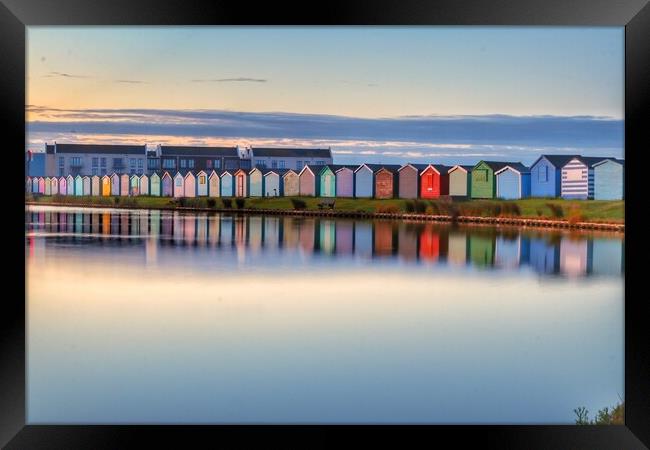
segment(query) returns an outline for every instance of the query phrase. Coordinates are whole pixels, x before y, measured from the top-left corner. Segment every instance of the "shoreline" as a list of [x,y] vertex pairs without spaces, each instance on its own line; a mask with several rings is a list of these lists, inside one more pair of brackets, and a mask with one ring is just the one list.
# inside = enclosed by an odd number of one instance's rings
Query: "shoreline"
[[332,210],[307,210],[285,209],[251,208],[210,208],[168,205],[170,206],[143,206],[94,204],[70,202],[30,201],[25,200],[25,205],[35,205],[69,207],[91,207],[134,210],[132,209],[167,210],[189,212],[207,212],[241,214],[276,215],[304,217],[348,218],[353,219],[383,219],[411,221],[440,222],[474,225],[498,225],[552,229],[611,231],[625,234],[625,223],[597,222],[591,222],[587,221],[571,223],[567,220],[557,220],[545,218],[501,217],[465,216],[454,217],[447,215],[441,215],[397,212],[393,213]]

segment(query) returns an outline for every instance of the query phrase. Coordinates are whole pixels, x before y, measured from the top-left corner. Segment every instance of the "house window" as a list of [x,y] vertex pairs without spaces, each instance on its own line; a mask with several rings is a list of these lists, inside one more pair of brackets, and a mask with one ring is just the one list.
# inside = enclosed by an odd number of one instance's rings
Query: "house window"
[[142,159],[138,159],[137,162],[138,169],[142,169],[143,167],[143,161]]
[[71,160],[71,166],[77,167],[81,167],[82,165],[81,161],[81,157],[72,157]]
[[59,167],[59,176],[63,176],[64,174],[64,167]]
[[206,160],[206,168],[210,169],[211,167],[212,169],[212,165],[213,161],[211,160]]
[[155,158],[150,158],[152,159],[148,159],[147,164],[148,169],[152,170],[156,170],[158,168],[159,164],[159,159]]
[[[122,158],[113,158],[113,167],[114,169],[119,169],[123,168],[123,162]],[[115,170],[117,171],[119,170]]]
[[102,167],[101,170],[101,175],[106,175],[107,173],[107,169],[104,167]]
[[59,157],[59,168],[64,168],[65,162],[65,158],[63,157]]
[[107,158],[105,157],[101,157],[100,160],[100,167],[104,169],[106,168],[107,162]]
[[218,169],[221,168],[221,160],[219,159],[215,160],[214,161],[214,168]]
[[274,160],[272,162],[272,168],[275,169],[277,168],[277,162],[278,161]]
[[195,163],[194,159],[190,159],[189,161],[188,159],[188,167],[191,169],[195,167],[194,163]]
[[237,165],[238,161],[236,160],[226,160],[226,169],[234,169],[238,168]]
[[301,170],[303,166],[302,165],[302,161],[300,160],[298,160],[296,164],[296,169]]
[[324,165],[324,161],[316,161],[316,165]]
[[163,169],[175,169],[176,167],[176,160],[173,158],[166,158],[164,159],[163,160]]
[[187,166],[187,160],[185,159],[181,159],[180,162],[180,168],[186,168]]
[[279,167],[282,169],[286,168],[285,167],[285,162],[286,161],[283,160],[279,161]]
[[133,171],[136,167],[136,159],[134,158],[130,158],[130,167],[133,174]]
[[257,162],[257,166],[259,167],[266,168],[267,165],[265,160],[258,160]]

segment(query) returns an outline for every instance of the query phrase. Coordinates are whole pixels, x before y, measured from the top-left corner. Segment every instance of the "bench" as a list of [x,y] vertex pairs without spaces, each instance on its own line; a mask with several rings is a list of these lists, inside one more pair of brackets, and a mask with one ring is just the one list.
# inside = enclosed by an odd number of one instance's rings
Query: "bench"
[[335,200],[333,199],[323,199],[318,205],[319,209],[329,208],[330,209],[334,209],[335,204]]

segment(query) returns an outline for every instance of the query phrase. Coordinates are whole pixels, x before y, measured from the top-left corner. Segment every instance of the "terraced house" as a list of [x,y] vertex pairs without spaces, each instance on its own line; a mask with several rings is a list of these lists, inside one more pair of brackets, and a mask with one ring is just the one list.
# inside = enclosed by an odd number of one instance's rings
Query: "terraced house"
[[146,145],[71,144],[57,143],[52,144],[45,144],[45,176],[90,175],[105,175],[113,173],[143,174],[145,170],[146,156]]

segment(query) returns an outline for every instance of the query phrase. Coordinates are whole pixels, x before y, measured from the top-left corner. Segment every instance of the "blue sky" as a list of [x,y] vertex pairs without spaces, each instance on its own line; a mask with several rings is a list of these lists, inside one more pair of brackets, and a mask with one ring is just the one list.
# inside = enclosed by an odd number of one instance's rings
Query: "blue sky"
[[225,143],[280,145],[331,145],[339,162],[375,161],[406,162],[438,157],[468,162],[488,156],[527,161],[536,151],[623,155],[624,31],[622,27],[578,28],[538,27],[249,27],[28,27],[27,66],[28,144],[36,149],[44,140],[98,142],[187,142],[195,145]]

